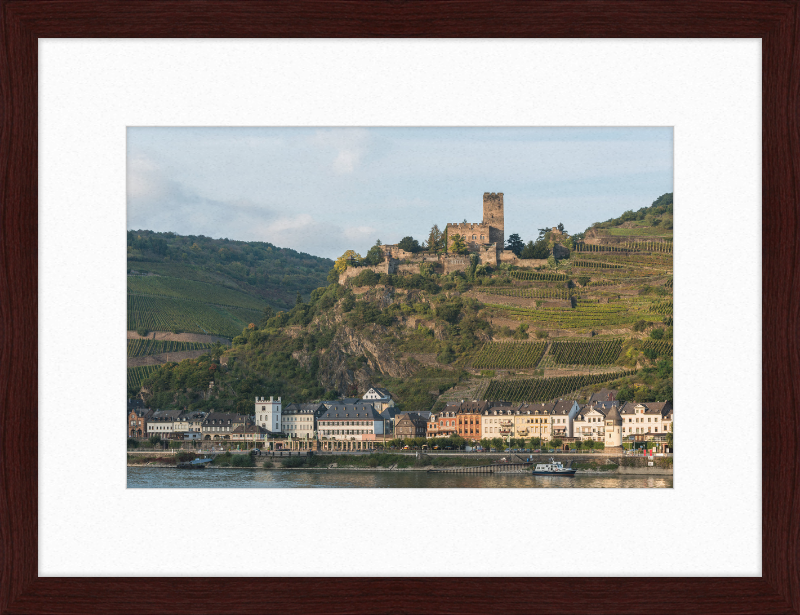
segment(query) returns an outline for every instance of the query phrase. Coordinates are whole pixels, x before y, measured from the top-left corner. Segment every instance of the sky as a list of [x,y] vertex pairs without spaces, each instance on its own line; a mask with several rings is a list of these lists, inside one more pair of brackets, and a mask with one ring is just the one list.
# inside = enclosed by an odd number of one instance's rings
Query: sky
[[651,204],[660,195],[673,191],[673,128],[207,128],[129,127],[127,133],[127,228],[252,241],[263,241],[334,260],[350,248],[363,255],[377,240],[390,245],[409,235],[423,241],[434,223],[443,229],[448,222],[481,222],[483,192],[504,192],[505,237],[517,232],[525,242],[538,236],[538,229],[563,223],[568,233],[582,232],[593,224]]

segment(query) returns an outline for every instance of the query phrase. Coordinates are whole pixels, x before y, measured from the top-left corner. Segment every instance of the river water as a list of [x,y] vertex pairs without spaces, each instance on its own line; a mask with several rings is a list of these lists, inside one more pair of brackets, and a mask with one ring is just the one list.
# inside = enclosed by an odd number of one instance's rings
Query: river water
[[131,488],[286,488],[291,487],[324,488],[428,488],[436,487],[461,488],[496,488],[500,487],[525,488],[672,488],[673,476],[577,475],[573,477],[537,476],[530,474],[456,474],[409,471],[285,470],[210,468],[203,470],[179,470],[175,468],[127,467],[127,485]]

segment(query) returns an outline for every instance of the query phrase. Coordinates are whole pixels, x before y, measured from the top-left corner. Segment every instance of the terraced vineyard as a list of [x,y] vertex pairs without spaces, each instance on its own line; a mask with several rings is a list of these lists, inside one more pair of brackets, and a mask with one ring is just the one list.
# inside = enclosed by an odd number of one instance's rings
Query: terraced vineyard
[[149,365],[147,366],[143,366],[131,368],[128,368],[127,373],[127,380],[128,388],[138,390],[141,388],[141,382],[149,376],[153,372],[161,367],[157,365]]
[[574,267],[591,268],[624,269],[624,265],[607,262],[596,260],[573,260],[572,264]]
[[662,302],[656,303],[650,306],[650,311],[659,314],[666,316],[672,316],[673,312],[673,303],[670,301],[666,301]]
[[582,242],[578,242],[575,246],[574,251],[577,252],[600,253],[605,252],[629,252],[625,248],[608,245],[601,245],[589,244]]
[[177,352],[209,348],[212,345],[207,343],[189,342],[169,341],[146,339],[127,339],[127,354],[128,358],[146,356],[170,352]]
[[621,338],[609,340],[572,341],[553,341],[550,346],[547,357],[552,359],[555,364],[564,365],[577,365],[596,366],[613,364],[618,359],[622,349],[623,340]]
[[640,313],[630,311],[627,306],[621,303],[610,304],[578,304],[578,308],[551,308],[529,309],[490,304],[487,306],[516,320],[528,322],[538,328],[589,329],[633,324],[642,317]]
[[496,368],[519,369],[536,367],[543,355],[547,346],[547,342],[489,342],[482,347],[472,363],[472,368]]
[[557,299],[566,300],[573,296],[579,295],[578,293],[570,290],[555,288],[501,288],[488,287],[484,288],[480,288],[479,292],[487,294],[520,298],[543,299]]
[[673,346],[672,342],[665,340],[644,339],[641,345],[642,350],[654,350],[658,356],[673,356]]
[[128,293],[133,294],[175,298],[196,301],[223,306],[228,306],[258,310],[263,310],[265,303],[240,291],[213,284],[179,278],[162,276],[127,276]]
[[258,322],[261,317],[260,311],[237,308],[225,308],[189,300],[128,294],[128,330],[146,329],[160,331],[179,331],[202,333],[231,337],[238,335],[251,322]]
[[515,270],[510,272],[511,276],[516,279],[523,280],[559,281],[566,281],[567,278],[566,274],[560,273],[547,273],[531,271],[519,271]]
[[629,370],[587,375],[581,375],[561,377],[502,380],[492,380],[483,397],[488,400],[502,400],[514,402],[540,402],[553,400],[588,386],[602,383],[635,374],[637,370]]

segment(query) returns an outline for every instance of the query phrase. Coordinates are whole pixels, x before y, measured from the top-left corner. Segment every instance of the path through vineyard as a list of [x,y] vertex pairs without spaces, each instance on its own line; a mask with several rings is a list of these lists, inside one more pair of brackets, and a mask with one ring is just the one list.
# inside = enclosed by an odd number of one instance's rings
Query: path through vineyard
[[198,350],[192,350],[176,352],[170,352],[137,357],[129,357],[127,360],[127,367],[129,368],[147,365],[157,365],[169,362],[179,362],[186,359],[193,359],[209,352],[208,349],[200,349]]
[[180,333],[178,334],[166,331],[151,331],[145,336],[140,336],[134,331],[127,331],[127,339],[150,339],[166,341],[196,342],[205,343],[210,343],[219,342],[225,345],[230,345],[230,339],[222,336],[210,335],[194,333]]

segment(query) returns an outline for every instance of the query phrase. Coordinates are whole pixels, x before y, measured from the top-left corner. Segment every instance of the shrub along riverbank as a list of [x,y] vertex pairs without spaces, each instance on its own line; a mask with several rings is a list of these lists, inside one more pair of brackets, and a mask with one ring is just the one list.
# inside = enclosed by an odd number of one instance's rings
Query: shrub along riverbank
[[[233,454],[229,452],[215,456],[211,463],[212,467],[252,468],[263,469],[338,469],[385,470],[389,469],[408,470],[421,470],[429,468],[447,468],[470,467],[491,465],[497,462],[497,456],[468,456],[451,457],[440,455],[422,455],[418,458],[414,456],[392,453],[374,453],[367,455],[322,455],[282,457],[264,459],[245,454]],[[672,470],[673,462],[671,457],[656,458],[652,467],[647,466],[647,460],[639,458],[614,457],[600,460],[572,460],[571,466],[579,471],[616,473],[645,472],[661,473]],[[175,467],[176,463],[196,458],[194,453],[183,452],[173,456],[143,455],[128,455],[128,464],[137,466],[146,465],[166,467]],[[550,457],[538,455],[533,457],[533,462],[548,462]]]

